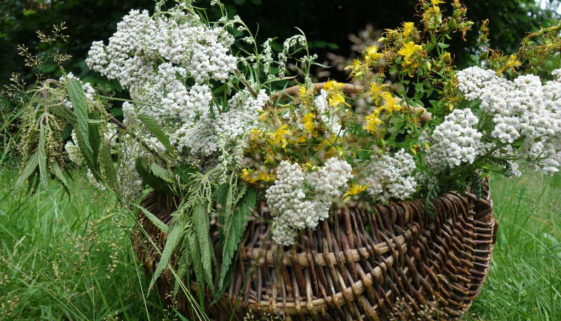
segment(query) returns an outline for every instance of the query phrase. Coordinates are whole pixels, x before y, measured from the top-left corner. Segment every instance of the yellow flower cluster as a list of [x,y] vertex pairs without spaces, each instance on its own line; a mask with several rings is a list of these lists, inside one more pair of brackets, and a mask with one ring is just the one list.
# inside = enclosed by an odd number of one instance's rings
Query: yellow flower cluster
[[407,68],[407,67],[416,68],[418,67],[417,56],[417,52],[422,51],[423,47],[411,41],[405,43],[403,47],[398,52],[398,54],[402,56],[404,60],[403,61],[403,66]]
[[328,101],[329,105],[333,107],[337,107],[341,105],[350,106],[345,100],[345,96],[343,92],[344,84],[332,80],[325,82],[323,89],[327,91],[328,95]]
[[246,182],[254,184],[260,181],[265,182],[272,182],[276,180],[276,175],[270,173],[266,171],[256,171],[245,168],[242,171],[242,173],[241,178]]
[[403,28],[403,34],[404,38],[408,38],[411,34],[413,31],[415,27],[413,22],[405,22]]
[[343,198],[347,198],[351,196],[357,195],[367,190],[369,186],[367,185],[353,184],[349,189],[344,195]]
[[381,85],[373,81],[370,86],[370,93],[373,103],[381,99],[385,102],[379,107],[373,110],[374,111],[365,117],[365,122],[364,129],[371,133],[375,133],[378,131],[378,127],[384,122],[380,118],[381,113],[385,112],[389,115],[402,110],[404,108],[399,104],[399,100],[388,91],[384,89],[388,86],[383,84]]
[[354,77],[360,77],[364,75],[367,71],[369,67],[376,64],[384,57],[383,53],[379,52],[379,46],[373,45],[365,49],[363,56],[363,59],[354,59],[351,65],[345,67],[345,70],[350,70],[351,76]]
[[314,93],[314,88],[309,86],[302,86],[298,88],[297,95],[287,104],[280,104],[263,112],[258,119],[259,123],[258,127],[250,131],[248,139],[249,145],[245,150],[244,168],[241,178],[249,183],[258,185],[270,182],[275,179],[275,169],[282,160],[288,160],[294,163],[299,163],[302,167],[310,170],[330,158],[343,155],[342,140],[325,122],[322,117],[327,113],[332,115],[350,113],[344,92],[344,84],[334,81],[328,81],[322,86],[326,93],[325,97],[327,110],[320,110],[315,101],[318,95]]

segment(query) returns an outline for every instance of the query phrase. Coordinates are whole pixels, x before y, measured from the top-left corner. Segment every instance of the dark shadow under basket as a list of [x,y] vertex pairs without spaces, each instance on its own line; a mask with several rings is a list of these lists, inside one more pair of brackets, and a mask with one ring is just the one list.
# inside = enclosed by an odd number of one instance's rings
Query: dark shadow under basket
[[[425,213],[423,201],[419,200],[392,203],[384,205],[375,204],[368,210],[355,207],[338,209],[314,230],[306,230],[299,237],[295,247],[284,249],[264,239],[270,226],[265,205],[260,206],[248,226],[242,243],[230,286],[220,302],[208,308],[209,314],[217,320],[241,320],[248,312],[280,314],[287,320],[452,320],[465,313],[479,293],[488,273],[496,231],[496,225],[487,182],[484,182],[484,196],[481,200],[469,192],[463,195],[453,192],[442,195],[434,203],[434,214]],[[135,250],[142,263],[152,272],[160,257],[139,227],[133,234]],[[170,222],[173,203],[168,196],[150,193],[141,204],[166,223]],[[158,291],[166,300],[189,316],[189,306],[184,296],[171,297],[174,280],[170,272],[166,270],[158,283]],[[143,214],[139,214],[139,221],[157,246],[163,247],[165,237]]]

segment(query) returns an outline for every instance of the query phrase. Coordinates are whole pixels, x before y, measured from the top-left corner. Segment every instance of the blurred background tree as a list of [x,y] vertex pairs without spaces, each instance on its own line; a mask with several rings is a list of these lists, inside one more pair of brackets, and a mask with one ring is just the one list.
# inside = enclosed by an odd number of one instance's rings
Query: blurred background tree
[[[151,0],[0,0],[0,60],[2,64],[0,71],[0,85],[8,83],[11,72],[21,73],[25,81],[32,81],[33,76],[24,65],[22,58],[18,56],[18,45],[23,45],[45,56],[51,48],[46,48],[37,41],[34,32],[48,30],[53,25],[65,22],[67,27],[68,43],[60,44],[72,58],[67,65],[67,69],[87,80],[100,83],[105,81],[88,70],[83,60],[92,41],[106,39],[115,31],[117,22],[131,9],[150,9],[155,4]],[[297,32],[296,28],[303,30],[309,39],[314,52],[319,55],[319,61],[324,61],[329,52],[348,57],[352,50],[348,36],[370,24],[374,31],[394,27],[404,21],[415,21],[414,14],[417,0],[386,1],[380,0],[223,0],[231,13],[240,15],[262,40],[268,37],[285,38]],[[491,46],[508,52],[514,51],[523,34],[558,20],[555,10],[560,6],[558,0],[472,0],[463,2],[467,5],[470,18],[475,21],[490,19]],[[56,67],[47,65],[40,70],[48,77],[59,77]],[[456,49],[455,53],[462,62],[469,57],[467,52]],[[204,7],[209,0],[203,0],[198,3]],[[475,38],[473,33],[468,39],[472,44]]]

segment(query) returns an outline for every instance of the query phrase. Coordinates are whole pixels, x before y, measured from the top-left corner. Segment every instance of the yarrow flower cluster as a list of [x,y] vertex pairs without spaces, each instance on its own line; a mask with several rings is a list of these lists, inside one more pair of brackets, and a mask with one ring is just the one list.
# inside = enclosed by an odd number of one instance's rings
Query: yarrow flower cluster
[[294,243],[298,230],[317,227],[320,221],[327,219],[332,202],[343,195],[348,186],[348,181],[352,176],[352,168],[347,162],[336,158],[330,158],[325,165],[315,172],[305,173],[299,164],[292,164],[286,161],[282,161],[277,169],[277,179],[273,185],[266,190],[266,200],[273,216],[272,232],[273,240],[282,245],[290,245]]
[[[112,79],[118,80],[123,87],[129,90],[134,103],[123,107],[130,110],[129,115],[134,118],[141,114],[151,117],[158,121],[167,132],[172,143],[181,152],[194,159],[214,155],[227,145],[242,137],[255,122],[260,111],[269,98],[263,89],[254,97],[246,90],[240,91],[228,100],[225,106],[219,105],[212,94],[215,88],[229,79],[237,69],[237,58],[231,54],[231,47],[235,39],[226,29],[227,21],[211,25],[203,22],[199,16],[179,6],[167,12],[151,16],[148,12],[133,10],[118,24],[117,31],[106,44],[102,42],[94,42],[86,61],[89,67]],[[141,136],[150,138],[150,134],[144,130]],[[194,82],[188,85],[190,79]]]
[[392,155],[374,155],[364,170],[368,176],[363,179],[364,184],[368,186],[368,192],[375,201],[387,202],[391,199],[403,200],[409,198],[412,194],[416,192],[417,184],[414,174],[416,167],[415,161],[413,157],[403,149]]
[[[539,77],[534,75],[522,75],[511,81],[496,75],[495,71],[472,67],[458,72],[459,88],[468,100],[479,100],[481,110],[492,118],[494,127],[490,135],[495,140],[494,145],[500,152],[499,156],[514,158],[524,158],[534,163],[538,169],[550,174],[558,171],[561,163],[561,69],[554,71],[553,75],[556,79],[543,84]],[[516,144],[521,148],[505,150],[504,146],[508,146]]]
[[439,172],[465,164],[472,164],[484,151],[485,146],[481,140],[483,134],[477,130],[478,119],[469,108],[461,110],[455,110],[445,117],[444,121],[435,128],[430,137],[422,137],[431,144],[426,156],[426,160],[430,168],[435,172]]

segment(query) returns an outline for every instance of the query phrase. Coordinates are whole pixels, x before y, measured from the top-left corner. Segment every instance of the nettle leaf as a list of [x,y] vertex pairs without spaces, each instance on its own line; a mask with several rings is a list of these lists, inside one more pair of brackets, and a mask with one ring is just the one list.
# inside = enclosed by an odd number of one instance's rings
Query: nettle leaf
[[16,181],[15,185],[18,186],[22,186],[25,181],[35,172],[38,166],[39,160],[38,154],[37,152],[31,156],[28,161],[24,169],[21,174]]
[[151,117],[146,115],[140,114],[139,113],[138,117],[141,121],[156,138],[163,144],[166,149],[166,150],[171,151],[173,148],[170,142],[168,137],[165,133],[164,131],[154,118]]
[[144,215],[157,227],[164,233],[167,234],[169,231],[169,227],[152,213],[143,207],[138,205],[134,205],[139,208]]
[[180,165],[173,168],[173,172],[179,177],[180,183],[185,185],[189,185],[192,183],[194,176],[198,171],[199,170],[195,167],[187,164],[180,164]]
[[169,264],[176,248],[179,243],[184,235],[184,227],[180,224],[176,224],[172,226],[169,234],[167,236],[166,242],[159,261],[154,273],[151,281],[149,287],[149,292],[163,271]]
[[60,167],[56,161],[51,163],[51,166],[53,170],[53,172],[55,176],[62,184],[68,196],[70,196],[70,187]]
[[117,191],[117,170],[116,170],[112,159],[111,152],[109,145],[104,143],[100,148],[100,162],[103,169],[104,180],[109,186],[111,188],[115,191]]
[[98,112],[94,112],[89,114],[88,119],[88,130],[89,136],[88,136],[90,144],[92,148],[93,156],[92,156],[95,162],[98,170],[99,168],[99,164],[97,161],[99,158],[100,147],[102,139],[100,129],[100,125],[103,121],[101,120]]
[[222,247],[222,264],[219,282],[219,289],[223,289],[225,285],[225,280],[230,268],[234,256],[238,249],[238,245],[242,237],[246,227],[248,219],[255,209],[256,203],[256,191],[253,189],[248,189],[240,200],[229,218],[226,218],[226,223],[224,229],[224,243]]
[[168,170],[162,167],[158,164],[156,163],[152,163],[150,167],[152,173],[163,180],[168,181],[170,181],[171,177],[171,176]]
[[58,118],[64,119],[70,123],[75,123],[77,120],[76,116],[74,113],[64,106],[58,106],[54,105],[49,107],[49,111],[53,114]]
[[212,284],[212,248],[210,238],[210,223],[209,214],[204,202],[197,202],[193,205],[192,220],[200,255],[199,259],[202,263],[203,270],[205,279],[208,284]]
[[167,193],[171,193],[171,192],[167,183],[151,171],[151,166],[147,165],[150,163],[146,158],[138,157],[135,163],[135,167],[138,173],[141,177],[143,182],[147,184],[154,189],[158,191],[166,192]]
[[73,106],[76,119],[75,130],[78,142],[77,143],[84,157],[86,164],[90,169],[96,178],[99,178],[98,173],[98,165],[97,160],[94,156],[94,151],[90,142],[90,129],[88,121],[88,111],[87,100],[81,83],[77,80],[72,79],[67,81],[66,87],[68,95]]
[[199,250],[196,233],[193,231],[189,231],[187,234],[187,238],[186,242],[188,247],[189,252],[192,258],[194,258],[191,262],[193,264],[193,268],[198,286],[197,288],[198,294],[199,299],[201,307],[204,307],[204,290],[203,288],[205,283],[204,270],[202,260],[196,258],[200,258],[201,254]]
[[[176,271],[177,275],[175,278],[173,293],[174,295],[178,295],[177,294],[183,281],[187,276],[186,285],[190,283],[189,273],[187,272],[192,271],[193,262],[196,258],[195,259],[189,250],[189,246],[185,243],[189,242],[189,238],[190,237],[186,236],[181,247],[181,252],[179,258],[178,266]],[[189,234],[189,231],[185,232]]]
[[38,157],[39,177],[42,185],[46,187],[48,186],[48,173],[47,166],[46,143],[46,137],[45,126],[41,125],[40,127],[40,131],[38,147],[37,153]]

